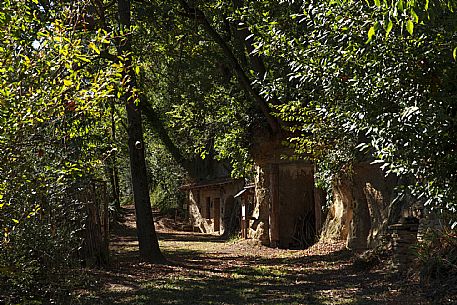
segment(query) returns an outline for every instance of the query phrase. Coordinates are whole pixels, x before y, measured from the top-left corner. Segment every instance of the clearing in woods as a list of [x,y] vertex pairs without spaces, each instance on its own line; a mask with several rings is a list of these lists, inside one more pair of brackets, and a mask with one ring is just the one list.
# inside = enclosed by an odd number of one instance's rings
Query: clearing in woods
[[391,275],[382,269],[362,270],[353,266],[353,254],[345,249],[343,244],[317,244],[306,250],[289,250],[271,249],[242,240],[230,241],[223,241],[214,236],[196,233],[175,231],[165,224],[167,219],[159,220],[157,226],[161,248],[170,264],[158,265],[139,263],[138,258],[133,206],[126,208],[125,218],[122,224],[116,228],[111,242],[112,266],[106,269],[88,270],[90,286],[77,291],[78,304],[260,304],[307,304],[311,305],[330,304],[384,305],[395,304],[434,304],[420,294],[417,285]]

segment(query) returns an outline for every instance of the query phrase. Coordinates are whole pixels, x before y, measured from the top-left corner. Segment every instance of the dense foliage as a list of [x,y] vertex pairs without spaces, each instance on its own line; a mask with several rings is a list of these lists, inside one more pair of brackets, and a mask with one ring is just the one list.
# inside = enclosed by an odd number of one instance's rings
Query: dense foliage
[[[456,224],[457,200],[457,136],[457,87],[457,21],[454,1],[351,1],[285,0],[240,1],[133,1],[133,29],[121,29],[113,3],[106,1],[35,1],[6,0],[0,8],[0,226],[2,235],[0,254],[0,286],[2,293],[9,287],[8,303],[35,297],[53,298],[60,279],[67,268],[77,264],[84,226],[84,203],[77,194],[83,192],[92,179],[105,179],[112,189],[111,201],[119,203],[119,190],[129,199],[131,195],[125,114],[125,101],[119,99],[130,89],[140,107],[145,107],[148,174],[153,204],[160,208],[177,207],[181,197],[177,189],[185,175],[186,163],[207,158],[230,162],[233,177],[249,177],[252,170],[252,145],[258,134],[285,139],[298,158],[310,158],[318,164],[318,184],[329,187],[337,174],[350,171],[350,165],[359,162],[378,162],[385,171],[403,177],[401,188],[435,209],[445,211]],[[118,53],[126,36],[132,43],[131,53]],[[137,87],[131,88],[127,71],[134,71]],[[124,66],[132,58],[133,66]]]
[[[110,117],[108,100],[114,96],[114,84],[118,81],[116,66],[104,64],[99,57],[99,48],[109,43],[109,34],[103,31],[91,32],[84,30],[84,16],[70,3],[40,5],[36,2],[5,1],[0,9],[0,105],[0,219],[2,234],[0,253],[0,285],[2,292],[9,291],[9,295],[5,296],[7,303],[40,296],[50,300],[60,294],[59,285],[66,279],[65,268],[75,265],[82,242],[82,232],[84,224],[84,203],[77,194],[83,192],[92,179],[101,177],[104,172],[104,165],[111,144],[106,137],[109,133],[106,124]],[[85,4],[79,1],[80,10]]]
[[[136,36],[135,53],[142,68],[141,85],[147,101],[155,111],[175,144],[186,159],[205,158],[210,154],[217,159],[232,162],[234,176],[245,176],[251,165],[247,150],[248,143],[247,132],[253,123],[251,114],[255,115],[255,111],[246,100],[246,96],[239,88],[228,61],[220,51],[220,46],[208,37],[207,33],[190,17],[185,15],[180,5],[172,2],[165,5],[159,1],[149,1],[147,5],[142,4],[135,8],[136,16]],[[214,18],[218,21],[222,21],[217,14]],[[211,13],[218,14],[217,9]],[[215,22],[215,26],[221,26]],[[152,14],[156,17],[151,19]]]
[[395,8],[379,1],[354,5],[351,0],[346,2],[298,1],[260,1],[239,12],[245,24],[256,37],[256,51],[271,62],[271,70],[260,82],[265,96],[279,97],[281,104],[276,107],[278,115],[293,133],[289,141],[298,154],[311,154],[324,170],[330,168],[335,175],[335,169],[349,162],[373,161],[381,164],[386,171],[407,178],[404,186],[418,198],[423,198],[426,204],[456,214],[457,192],[455,181],[457,169],[456,151],[456,65],[453,51],[457,44],[455,14],[453,8],[435,3],[426,8],[421,2],[398,2]]

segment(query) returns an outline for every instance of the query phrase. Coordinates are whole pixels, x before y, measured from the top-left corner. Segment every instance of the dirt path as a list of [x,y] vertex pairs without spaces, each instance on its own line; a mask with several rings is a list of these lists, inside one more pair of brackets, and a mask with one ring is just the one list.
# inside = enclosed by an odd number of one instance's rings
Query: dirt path
[[135,233],[132,207],[128,207],[124,224],[117,229],[111,243],[113,266],[105,270],[91,270],[91,278],[98,279],[88,288],[77,291],[79,304],[282,304],[308,304],[312,305],[329,304],[385,305],[390,304],[434,304],[424,298],[415,284],[408,284],[380,270],[356,270],[352,264],[352,254],[344,248],[342,244],[318,244],[307,250],[296,251],[272,249],[253,244],[248,241],[240,241],[224,242],[213,236],[175,231],[168,228],[159,221],[158,228],[161,248],[166,258],[170,261],[170,265],[155,265],[140,263],[137,258],[137,244]]

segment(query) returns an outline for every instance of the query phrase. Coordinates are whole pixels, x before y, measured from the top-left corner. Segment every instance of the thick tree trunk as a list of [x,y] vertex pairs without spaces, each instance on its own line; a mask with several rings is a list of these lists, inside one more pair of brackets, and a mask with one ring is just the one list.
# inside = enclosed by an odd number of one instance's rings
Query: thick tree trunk
[[[138,237],[140,257],[144,260],[151,262],[163,262],[164,258],[160,250],[157,237],[155,230],[150,202],[145,157],[145,146],[143,136],[141,112],[139,108],[136,104],[136,99],[132,92],[132,88],[136,88],[136,81],[134,72],[132,68],[131,55],[131,42],[129,36],[125,36],[120,42],[118,48],[119,55],[126,58],[125,64],[126,68],[125,76],[128,76],[128,82],[127,89],[123,97],[125,101],[128,121],[128,142],[132,182],[136,216],[137,233]],[[124,33],[130,30],[130,0],[118,0],[118,9],[120,26]]]
[[138,236],[140,257],[148,261],[158,262],[163,260],[154,226],[149,194],[144,148],[143,134],[141,122],[141,113],[132,100],[126,105],[129,125],[128,129],[129,143],[128,142],[130,160],[132,183],[136,215],[137,234]]

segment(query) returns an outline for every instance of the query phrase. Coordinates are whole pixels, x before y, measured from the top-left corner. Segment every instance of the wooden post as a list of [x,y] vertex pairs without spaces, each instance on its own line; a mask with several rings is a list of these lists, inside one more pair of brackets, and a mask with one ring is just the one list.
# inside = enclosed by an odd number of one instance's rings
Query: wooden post
[[221,216],[221,209],[220,198],[215,198],[213,202],[213,219],[214,217],[213,224],[214,232],[219,232],[220,235],[221,228],[220,230]]
[[241,198],[241,214],[242,218],[241,223],[241,230],[242,238],[245,239],[247,238],[247,232],[246,213],[246,197],[244,193]]
[[280,217],[279,189],[279,164],[270,164],[270,175],[269,173],[270,180],[270,187],[269,185],[270,191],[270,246],[275,248],[279,246],[280,234],[280,229],[279,225]]

